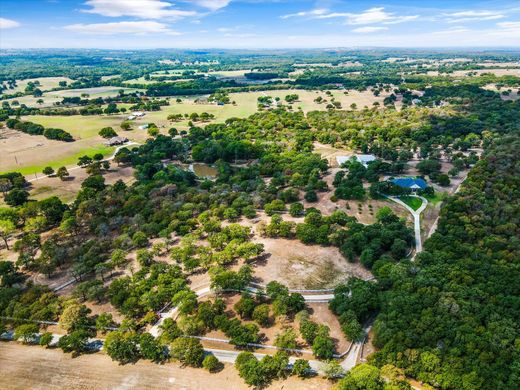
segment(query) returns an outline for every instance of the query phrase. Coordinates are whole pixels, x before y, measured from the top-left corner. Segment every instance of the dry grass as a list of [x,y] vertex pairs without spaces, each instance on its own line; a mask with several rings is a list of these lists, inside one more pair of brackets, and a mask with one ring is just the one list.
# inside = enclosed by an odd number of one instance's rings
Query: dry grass
[[[341,326],[337,318],[328,307],[328,303],[313,303],[308,305],[308,309],[310,314],[310,319],[318,323],[327,325],[330,329],[330,335],[334,340],[337,352],[341,353],[348,348],[350,341],[346,339],[341,330]],[[259,326],[259,332],[262,338],[261,343],[267,345],[274,345],[276,336],[285,329],[293,329],[298,336],[297,341],[297,349],[309,350],[312,348],[300,336],[299,329],[299,325],[296,320],[283,317],[275,319],[274,319],[268,327],[261,327],[256,322],[248,320],[241,320],[244,324],[249,323],[253,323]],[[233,317],[240,318],[234,310],[233,305],[240,300],[240,294],[228,294],[221,296],[226,304],[226,310],[227,314]],[[220,349],[233,350],[236,348],[232,345],[216,342],[209,342],[206,347],[216,347]],[[216,330],[208,333],[204,336],[213,338],[228,339],[222,331]],[[258,351],[263,353],[274,354],[277,350],[260,348]],[[313,359],[313,354],[303,354],[302,357],[309,359]]]
[[[11,342],[2,344],[0,350],[0,364],[2,371],[0,378],[0,388],[7,390],[21,389],[50,390],[66,389],[75,390],[97,389],[102,390],[149,389],[187,389],[194,390],[217,389],[250,389],[238,375],[236,369],[227,363],[220,373],[211,374],[204,370],[182,366],[178,361],[161,365],[143,361],[127,365],[119,365],[102,352],[73,358],[57,349],[46,349],[35,346],[26,346]],[[268,389],[297,389],[320,390],[330,388],[330,383],[322,379],[316,378],[303,381],[295,377],[290,377],[286,380],[274,382]]]
[[255,237],[254,241],[264,244],[267,259],[253,264],[254,275],[258,282],[264,284],[274,280],[286,285],[291,288],[306,289],[331,288],[353,276],[365,279],[371,278],[371,273],[358,263],[350,263],[344,258],[336,247],[326,247],[315,245],[306,245],[296,240],[278,239]]
[[35,78],[22,80],[17,80],[17,86],[13,89],[8,89],[4,92],[7,94],[13,94],[19,92],[24,92],[29,82],[39,81],[41,85],[38,88],[44,91],[50,90],[54,88],[59,88],[59,81],[65,81],[68,83],[74,82],[70,78],[64,77],[43,77],[39,78]]

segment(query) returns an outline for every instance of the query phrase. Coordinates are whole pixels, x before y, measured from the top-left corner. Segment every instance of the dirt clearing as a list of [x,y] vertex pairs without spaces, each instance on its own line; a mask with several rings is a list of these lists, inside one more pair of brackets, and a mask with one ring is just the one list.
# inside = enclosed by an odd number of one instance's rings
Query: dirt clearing
[[[201,369],[182,367],[177,363],[170,363],[159,365],[144,361],[122,366],[114,362],[106,355],[99,353],[72,358],[60,350],[46,349],[35,346],[25,346],[11,342],[0,344],[0,366],[2,370],[0,377],[0,389],[30,389],[37,390],[70,389],[74,390],[79,389],[115,389],[119,390],[140,389],[249,389],[238,375],[234,367],[228,365],[219,373],[211,374]],[[275,382],[268,388],[273,389],[300,389],[318,390],[330,388],[332,384],[322,379],[317,378],[304,381],[291,377],[284,381]]]
[[308,246],[296,240],[261,238],[255,238],[255,242],[264,243],[265,252],[269,254],[268,259],[254,264],[254,275],[259,283],[266,284],[271,281],[275,280],[294,289],[314,289],[331,288],[353,276],[364,279],[372,277],[371,273],[358,263],[350,263],[344,258],[336,247]]

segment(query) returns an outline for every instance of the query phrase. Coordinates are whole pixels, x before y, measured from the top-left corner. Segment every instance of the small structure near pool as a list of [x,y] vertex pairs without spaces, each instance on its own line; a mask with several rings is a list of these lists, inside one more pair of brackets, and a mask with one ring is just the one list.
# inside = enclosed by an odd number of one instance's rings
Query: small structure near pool
[[405,177],[401,177],[403,178],[396,178],[390,181],[394,184],[402,188],[411,189],[413,193],[419,190],[423,190],[427,188],[427,184],[425,180],[421,178]]

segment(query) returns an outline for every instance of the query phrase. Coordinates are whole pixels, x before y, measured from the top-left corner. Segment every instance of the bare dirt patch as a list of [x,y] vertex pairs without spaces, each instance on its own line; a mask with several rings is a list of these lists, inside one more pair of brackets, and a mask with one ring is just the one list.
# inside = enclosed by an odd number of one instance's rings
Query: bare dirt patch
[[327,184],[330,191],[317,193],[319,201],[310,203],[306,201],[302,202],[306,208],[313,207],[321,211],[323,215],[329,215],[335,211],[339,210],[344,211],[347,215],[355,217],[360,223],[367,224],[372,224],[376,222],[376,216],[379,209],[383,207],[390,207],[397,216],[412,221],[407,212],[397,205],[392,202],[384,200],[376,200],[368,198],[362,201],[352,200],[343,200],[339,199],[335,201],[330,200],[334,193],[333,181],[335,176],[341,169],[339,168],[333,168],[322,178]]
[[[74,200],[81,187],[82,182],[88,177],[85,169],[77,169],[69,171],[70,176],[67,180],[63,181],[56,177],[50,177],[44,178],[31,182],[30,193],[32,199],[41,200],[53,196],[58,196],[62,201],[67,202]],[[118,167],[116,164],[112,163],[112,168],[102,176],[105,178],[105,184],[109,185],[114,184],[117,180],[122,180],[125,184],[130,185],[135,179],[133,175],[133,167],[125,166]]]
[[[249,389],[238,375],[237,371],[228,363],[220,373],[211,374],[201,369],[182,367],[177,363],[169,363],[160,365],[145,361],[140,361],[135,364],[119,365],[107,356],[101,353],[89,355],[84,355],[74,359],[58,350],[11,343],[1,343],[0,352],[0,364],[2,371],[0,378],[0,387],[7,390],[18,389],[50,390],[67,389],[77,390],[94,389],[161,389]],[[318,390],[330,388],[330,383],[322,379],[316,378],[303,381],[297,378],[291,377],[284,381],[275,382],[268,388],[275,389],[301,389]]]
[[267,260],[258,262],[253,265],[255,277],[259,283],[266,284],[271,281],[275,280],[294,289],[312,289],[331,288],[353,276],[364,279],[372,277],[371,273],[359,264],[347,262],[336,247],[308,246],[296,240],[263,238],[257,237],[253,240],[264,244],[265,252],[269,254]]

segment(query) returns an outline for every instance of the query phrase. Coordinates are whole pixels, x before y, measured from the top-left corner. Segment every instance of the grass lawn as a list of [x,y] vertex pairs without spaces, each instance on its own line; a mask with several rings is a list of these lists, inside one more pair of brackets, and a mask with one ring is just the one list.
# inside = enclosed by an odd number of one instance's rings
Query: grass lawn
[[436,193],[432,196],[424,196],[428,201],[430,203],[433,205],[435,205],[439,203],[440,202],[444,201],[447,194],[442,192],[434,192]]
[[403,196],[399,198],[399,199],[409,206],[414,210],[418,210],[421,206],[422,205],[422,201],[420,198],[411,196]]
[[[113,153],[114,147],[100,146],[86,149],[64,158],[54,160],[51,158],[44,164],[35,165],[19,168],[8,170],[19,172],[25,176],[29,175],[40,174],[45,167],[50,166],[56,170],[62,166],[70,167],[76,165],[79,158],[84,155],[92,156],[95,154],[100,153],[107,157],[109,157]],[[28,177],[29,180],[33,177]]]
[[23,117],[22,119],[43,125],[44,127],[59,128],[67,131],[77,140],[91,138],[97,136],[100,130],[105,127],[113,127],[116,132],[122,132],[119,126],[126,116],[120,115],[94,115],[84,116],[80,115],[68,116],[50,116],[39,115]]

